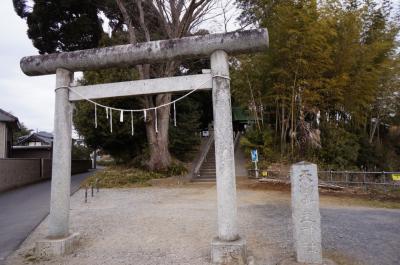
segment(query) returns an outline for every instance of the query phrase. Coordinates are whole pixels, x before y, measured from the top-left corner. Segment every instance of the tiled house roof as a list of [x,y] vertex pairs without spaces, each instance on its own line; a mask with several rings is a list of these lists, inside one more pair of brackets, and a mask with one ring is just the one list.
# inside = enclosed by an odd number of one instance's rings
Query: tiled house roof
[[53,134],[46,132],[36,132],[38,133],[33,133],[29,135],[23,136],[18,138],[18,141],[16,145],[22,145],[27,142],[32,141],[36,141],[44,143],[46,145],[51,145],[51,144],[53,141]]
[[8,112],[4,111],[5,110],[0,109],[0,122],[3,122],[8,123],[16,129],[20,129],[20,126],[18,118],[14,116]]

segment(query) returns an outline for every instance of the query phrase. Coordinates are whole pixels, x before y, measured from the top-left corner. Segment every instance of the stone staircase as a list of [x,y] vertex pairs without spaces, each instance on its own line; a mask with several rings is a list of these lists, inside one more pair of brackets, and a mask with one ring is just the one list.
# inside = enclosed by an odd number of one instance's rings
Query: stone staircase
[[200,168],[199,174],[194,178],[194,181],[201,182],[215,181],[216,179],[216,170],[215,153],[215,149],[214,142],[210,147],[210,148],[205,159]]
[[[215,149],[214,140],[213,137],[210,141],[208,150],[207,154],[201,162],[200,168],[196,171],[194,176],[193,177],[192,181],[195,182],[215,182],[216,180],[216,170],[215,153]],[[234,142],[235,152],[240,138],[240,134],[237,134],[234,138]]]

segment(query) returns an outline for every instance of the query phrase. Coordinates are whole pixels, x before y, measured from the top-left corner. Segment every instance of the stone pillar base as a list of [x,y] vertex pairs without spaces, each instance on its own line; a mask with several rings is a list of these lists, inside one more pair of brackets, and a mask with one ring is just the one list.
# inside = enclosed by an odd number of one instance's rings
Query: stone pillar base
[[247,265],[247,257],[246,240],[241,238],[237,240],[233,241],[222,241],[217,237],[213,239],[211,246],[211,261],[213,264],[224,265]]
[[337,264],[333,261],[328,259],[323,259],[322,263],[318,264],[314,263],[301,263],[297,262],[295,258],[293,257],[289,258],[284,259],[277,264],[280,265],[335,265]]
[[46,238],[37,242],[34,251],[34,253],[36,257],[42,257],[61,256],[67,254],[71,254],[74,250],[76,247],[79,240],[79,233],[75,233],[71,234],[67,237],[63,238],[51,239]]

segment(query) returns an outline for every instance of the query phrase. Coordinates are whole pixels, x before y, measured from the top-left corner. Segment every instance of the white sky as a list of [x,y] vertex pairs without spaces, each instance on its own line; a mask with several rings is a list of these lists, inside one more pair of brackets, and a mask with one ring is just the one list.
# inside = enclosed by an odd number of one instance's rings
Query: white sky
[[27,29],[26,22],[17,16],[13,8],[12,1],[8,0],[1,2],[0,7],[0,80],[0,108],[11,113],[19,118],[28,128],[51,131],[53,126],[54,100],[54,90],[55,80],[54,76],[29,77],[23,74],[19,66],[20,59],[24,56],[37,54],[38,52],[33,46],[26,33]]
[[[33,46],[31,41],[26,35],[27,27],[26,22],[15,14],[11,0],[1,1],[0,8],[0,92],[0,108],[13,114],[23,123],[29,128],[35,130],[53,132],[54,97],[55,75],[33,77],[29,77],[22,73],[19,64],[20,59],[24,56],[39,54]],[[221,28],[222,24],[215,21],[210,22],[210,29],[214,32]],[[232,24],[227,30],[232,30]]]

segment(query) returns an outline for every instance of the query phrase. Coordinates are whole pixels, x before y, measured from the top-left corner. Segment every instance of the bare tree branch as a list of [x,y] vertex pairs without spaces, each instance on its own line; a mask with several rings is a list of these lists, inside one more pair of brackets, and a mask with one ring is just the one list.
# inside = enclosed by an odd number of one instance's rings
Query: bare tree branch
[[116,0],[116,2],[120,10],[123,17],[124,22],[126,25],[127,26],[130,40],[130,43],[134,44],[137,43],[136,35],[134,27],[130,16],[129,15],[124,3],[123,0]]
[[170,37],[168,38],[172,38],[172,30],[170,24],[171,26],[171,21],[169,20],[168,15],[165,10],[164,5],[162,2],[162,0],[155,0],[156,4],[152,3],[154,8],[158,13],[158,17],[162,24],[163,24],[167,34]]
[[142,4],[142,0],[136,0],[136,4],[138,8],[139,14],[139,22],[144,33],[146,42],[151,40],[150,33],[144,19],[144,12]]

